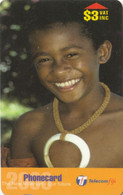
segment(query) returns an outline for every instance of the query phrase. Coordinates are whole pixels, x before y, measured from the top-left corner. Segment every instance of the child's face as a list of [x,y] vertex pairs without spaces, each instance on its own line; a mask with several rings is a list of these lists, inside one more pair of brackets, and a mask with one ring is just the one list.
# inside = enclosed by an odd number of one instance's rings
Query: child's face
[[87,94],[88,94],[91,89],[96,85],[98,81],[99,63],[99,59],[98,52],[94,50],[93,45],[91,40],[84,36],[80,34],[80,25],[76,23],[72,23],[65,26],[60,25],[56,25],[52,28],[47,29],[43,30],[35,30],[30,37],[30,41],[32,48],[32,52],[34,59],[34,63],[36,67],[38,74],[42,84],[48,89],[57,97],[64,102],[68,103],[73,102],[79,100]]

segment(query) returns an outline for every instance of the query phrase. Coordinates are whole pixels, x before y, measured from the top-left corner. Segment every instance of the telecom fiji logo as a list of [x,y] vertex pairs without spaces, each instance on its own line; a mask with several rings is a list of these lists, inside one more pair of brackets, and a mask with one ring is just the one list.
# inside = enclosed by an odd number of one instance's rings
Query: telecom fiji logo
[[87,176],[86,176],[81,175],[77,177],[76,182],[79,186],[85,186],[87,184],[87,180],[88,180],[88,184],[91,184],[89,183],[94,184],[104,184],[111,185],[116,184],[116,179],[112,178],[106,179],[94,179],[96,178],[90,179],[91,178],[87,179]]
[[77,177],[76,182],[79,186],[83,186],[87,184],[87,176],[86,176],[81,175]]

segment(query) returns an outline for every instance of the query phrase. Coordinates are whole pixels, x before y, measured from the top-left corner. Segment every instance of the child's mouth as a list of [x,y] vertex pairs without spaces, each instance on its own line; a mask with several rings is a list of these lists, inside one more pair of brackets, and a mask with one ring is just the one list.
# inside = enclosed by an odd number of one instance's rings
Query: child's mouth
[[59,82],[55,83],[55,86],[59,88],[61,92],[62,91],[67,91],[71,90],[79,83],[80,79],[74,79],[67,81],[63,82]]

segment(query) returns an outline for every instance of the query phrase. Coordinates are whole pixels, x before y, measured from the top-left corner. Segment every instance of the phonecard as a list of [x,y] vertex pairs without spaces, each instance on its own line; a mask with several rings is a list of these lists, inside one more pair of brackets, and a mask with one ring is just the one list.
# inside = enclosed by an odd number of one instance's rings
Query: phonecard
[[1,179],[1,194],[10,195],[18,194],[19,195],[39,195],[37,194],[56,195],[82,194],[89,195],[123,195],[123,105],[123,66],[122,43],[123,39],[122,14],[122,4],[120,1],[102,0],[103,1],[81,0],[77,1],[71,0],[24,0],[3,0],[0,4],[0,10],[1,20],[0,24],[1,32],[1,63],[0,67],[1,73]]

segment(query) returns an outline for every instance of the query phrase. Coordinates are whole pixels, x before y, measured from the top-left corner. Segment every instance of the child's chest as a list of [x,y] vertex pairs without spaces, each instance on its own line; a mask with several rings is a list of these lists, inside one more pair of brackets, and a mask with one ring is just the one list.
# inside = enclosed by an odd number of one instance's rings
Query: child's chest
[[[105,124],[103,120],[103,123],[98,121],[98,122],[84,130],[79,134],[76,136],[78,136],[84,140],[88,146],[90,151],[90,159],[89,163],[87,167],[95,168],[102,167],[123,167],[123,134],[123,130],[119,130],[116,123],[112,124],[112,121],[105,122]],[[81,153],[79,149],[76,145],[76,141],[75,139],[75,144],[69,142],[58,140],[60,141],[54,141],[51,146],[49,150],[49,157],[54,167],[78,167],[82,158],[82,157]],[[45,167],[46,165],[44,161],[44,149],[45,145],[50,138],[54,135],[58,134],[59,133],[56,127],[51,123],[51,124],[47,125],[49,124],[44,125],[44,129],[40,131],[43,132],[34,138],[32,145],[33,151],[41,167]],[[118,133],[121,132],[120,134]]]

